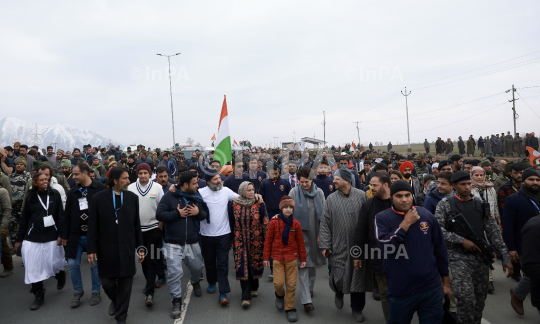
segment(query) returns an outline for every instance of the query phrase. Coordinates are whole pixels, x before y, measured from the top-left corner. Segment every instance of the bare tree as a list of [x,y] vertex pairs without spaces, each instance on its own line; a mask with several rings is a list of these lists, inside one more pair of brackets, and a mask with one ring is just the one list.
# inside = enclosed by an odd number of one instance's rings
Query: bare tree
[[192,145],[193,145],[194,141],[191,137],[188,137],[186,141],[187,144]]

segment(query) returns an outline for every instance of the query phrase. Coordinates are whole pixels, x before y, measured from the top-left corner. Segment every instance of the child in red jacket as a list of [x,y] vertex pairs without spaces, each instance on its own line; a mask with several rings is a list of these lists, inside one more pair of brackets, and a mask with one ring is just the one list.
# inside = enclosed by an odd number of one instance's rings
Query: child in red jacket
[[[297,260],[299,257],[301,263],[300,268],[306,267],[306,252],[300,223],[293,216],[295,201],[289,196],[282,196],[279,207],[282,213],[271,219],[266,235],[263,259],[266,267],[270,267],[270,257],[273,257],[273,274],[274,286],[276,293],[276,307],[280,310],[285,309],[289,322],[297,322],[297,315],[294,303],[298,269]],[[283,287],[284,283],[286,286],[286,294]]]

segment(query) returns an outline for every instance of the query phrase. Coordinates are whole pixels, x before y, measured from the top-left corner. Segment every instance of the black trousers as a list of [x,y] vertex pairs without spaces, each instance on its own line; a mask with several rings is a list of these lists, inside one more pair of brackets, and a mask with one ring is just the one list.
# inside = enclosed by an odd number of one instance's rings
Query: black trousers
[[224,235],[215,237],[201,236],[201,248],[205,265],[208,284],[214,284],[217,282],[219,286],[219,294],[230,293],[230,286],[228,280],[228,259],[231,243],[230,233]]
[[[352,292],[350,293],[351,303],[350,307],[351,306],[352,310],[357,311],[363,311],[366,302],[365,298],[366,294],[365,292]],[[343,298],[344,294],[340,292],[336,292],[336,296]]]
[[242,300],[252,300],[251,291],[257,291],[259,287],[259,280],[257,279],[253,279],[251,270],[251,266],[252,265],[248,264],[248,280],[244,281],[245,280],[240,280],[240,282],[242,293]]
[[[38,293],[43,291],[43,292],[45,291],[43,283],[43,281],[38,281],[40,282],[32,283],[31,285],[31,289],[32,293]],[[58,280],[63,276],[65,276],[65,271],[61,271],[55,275],[55,279]]]
[[104,278],[100,277],[101,284],[106,294],[109,298],[114,304],[115,312],[115,319],[118,321],[126,321],[127,315],[131,294],[132,289],[133,277],[111,278]]
[[154,295],[155,283],[158,270],[158,262],[163,262],[160,251],[162,247],[162,233],[161,229],[157,228],[148,231],[142,232],[143,236],[143,243],[146,249],[147,253],[143,262],[142,263],[143,274],[144,274],[146,281],[146,296]]

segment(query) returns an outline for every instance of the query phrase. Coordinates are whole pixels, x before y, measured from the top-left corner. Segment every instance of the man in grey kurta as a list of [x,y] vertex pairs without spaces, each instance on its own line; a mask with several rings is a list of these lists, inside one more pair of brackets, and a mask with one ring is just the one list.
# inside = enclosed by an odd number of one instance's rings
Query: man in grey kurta
[[[298,281],[297,292],[300,292],[301,301],[306,311],[310,311],[314,309],[312,302],[312,297],[316,276],[316,268],[326,264],[326,260],[322,254],[317,244],[320,228],[320,220],[322,216],[325,199],[324,192],[316,186],[310,176],[311,168],[307,167],[302,167],[297,174],[300,185],[294,188],[290,191],[289,195],[295,202],[295,212],[294,217],[300,222],[307,255],[306,266],[298,269]],[[309,189],[304,190],[304,185]],[[300,261],[298,265],[300,268]]]
[[362,311],[365,305],[365,292],[373,291],[374,286],[372,273],[364,266],[358,270],[354,268],[354,258],[350,252],[354,245],[354,236],[359,214],[362,204],[368,201],[368,197],[366,193],[351,186],[351,176],[349,171],[339,169],[334,174],[334,184],[336,191],[328,196],[323,212],[319,237],[319,246],[325,254],[330,253],[330,262],[332,266],[329,282],[331,288],[335,293],[335,304],[338,309],[343,308],[343,294],[350,294],[352,313],[355,321],[364,321]]

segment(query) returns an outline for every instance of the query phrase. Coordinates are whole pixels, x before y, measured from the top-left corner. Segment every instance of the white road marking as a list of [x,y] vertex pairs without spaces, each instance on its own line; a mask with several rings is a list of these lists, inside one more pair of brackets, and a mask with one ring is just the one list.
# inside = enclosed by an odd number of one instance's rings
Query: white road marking
[[490,322],[483,318],[482,317],[481,324],[492,324]]
[[[186,289],[186,293],[184,299],[183,299],[181,315],[179,318],[174,321],[174,324],[183,324],[187,310],[189,304],[193,289],[191,282],[188,282]],[[486,324],[490,324],[488,321]]]

